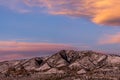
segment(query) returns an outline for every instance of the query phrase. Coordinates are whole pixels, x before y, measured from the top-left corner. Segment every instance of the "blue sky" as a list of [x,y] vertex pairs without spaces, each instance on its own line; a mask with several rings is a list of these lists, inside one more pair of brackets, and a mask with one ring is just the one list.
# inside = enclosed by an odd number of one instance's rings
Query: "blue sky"
[[[119,46],[120,48],[120,29],[119,24],[115,25],[114,26],[115,20],[112,26],[111,23],[107,22],[108,23],[99,23],[92,21],[88,18],[80,15],[81,16],[73,16],[77,14],[74,14],[73,12],[72,16],[64,12],[64,14],[60,14],[55,11],[52,13],[42,12],[44,8],[42,9],[41,7],[39,10],[39,7],[32,9],[34,11],[30,12],[22,12],[15,10],[18,8],[12,9],[10,9],[11,6],[7,6],[7,7],[2,4],[0,7],[0,39],[1,43],[0,46],[1,50],[0,54],[2,54],[3,45],[1,45],[3,41],[4,44],[9,44],[4,46],[7,47],[9,46],[11,42],[14,42],[23,43],[21,42],[33,44],[36,43],[47,43],[59,45],[60,44],[64,45],[68,45],[80,50],[92,50],[104,52],[120,54]],[[18,51],[17,54],[23,54]],[[37,53],[35,55],[33,53],[30,54],[33,54],[32,56],[35,56]],[[6,53],[7,56],[10,53]],[[6,43],[5,42],[9,42],[10,43]],[[15,1],[13,0],[12,0],[13,2]],[[120,17],[118,17],[119,18],[120,20]],[[120,23],[119,21],[116,22],[118,22]],[[113,27],[116,26],[118,27]],[[41,1],[43,0],[39,0]],[[65,1],[67,0],[63,0]]]

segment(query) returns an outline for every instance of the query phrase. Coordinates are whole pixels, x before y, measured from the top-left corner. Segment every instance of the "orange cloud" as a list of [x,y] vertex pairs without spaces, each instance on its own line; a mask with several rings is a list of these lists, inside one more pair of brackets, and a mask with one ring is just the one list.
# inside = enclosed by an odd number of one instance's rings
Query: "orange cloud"
[[105,35],[101,40],[100,38],[99,44],[103,44],[101,45],[106,44],[120,44],[120,33],[116,33],[118,34],[110,35]]
[[[120,1],[118,0],[68,0],[70,1],[66,0],[9,0],[11,1],[7,0],[0,0],[0,5],[7,6],[11,8],[20,12],[22,11],[23,12],[28,12],[34,8],[32,7],[36,7],[40,8],[40,12],[41,10],[41,8],[46,10],[49,13],[55,15],[65,15],[79,17],[86,17],[92,21],[93,22],[98,24],[114,26],[120,26]],[[22,8],[21,6],[22,4]]]

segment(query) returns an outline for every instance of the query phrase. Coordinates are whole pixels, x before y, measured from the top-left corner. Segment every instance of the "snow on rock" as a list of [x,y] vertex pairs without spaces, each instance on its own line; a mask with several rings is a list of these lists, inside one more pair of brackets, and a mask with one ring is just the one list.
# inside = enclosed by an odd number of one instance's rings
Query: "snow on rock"
[[55,67],[59,67],[66,66],[66,61],[62,59],[57,62],[57,66]]
[[120,63],[120,57],[116,56],[109,56],[107,60],[109,63],[118,63],[116,64]]
[[74,66],[79,67],[80,67],[80,66],[79,62],[76,61],[68,66],[71,68]]
[[106,55],[104,55],[100,57],[97,61],[98,62],[99,62],[106,58]]
[[42,67],[35,69],[38,71],[43,71],[51,68],[50,67],[46,62],[45,64],[41,66]]
[[83,69],[82,69],[78,71],[77,74],[85,74],[87,72]]
[[59,70],[55,68],[52,68],[46,72],[44,72],[48,74],[55,73],[64,73],[64,71],[63,70]]

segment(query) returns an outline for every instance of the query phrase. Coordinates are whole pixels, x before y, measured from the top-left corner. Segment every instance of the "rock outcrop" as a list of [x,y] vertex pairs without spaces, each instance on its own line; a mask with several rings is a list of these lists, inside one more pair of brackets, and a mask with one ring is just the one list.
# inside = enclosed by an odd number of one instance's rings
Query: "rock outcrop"
[[[42,57],[37,57],[30,59],[16,60],[0,62],[0,74],[4,75],[6,77],[13,76],[17,76],[22,75],[20,76],[25,76],[25,74],[30,75],[35,75],[33,74],[42,75],[50,74],[48,75],[54,74],[58,74],[62,76],[63,75],[68,75],[65,77],[76,77],[81,80],[89,80],[89,78],[93,80],[97,79],[101,79],[100,80],[104,78],[107,80],[119,80],[120,78],[120,56],[115,55],[111,55],[99,53],[91,51],[82,51],[66,50],[62,50],[57,53],[53,55],[46,58]],[[80,79],[81,77],[85,77],[87,79]]]

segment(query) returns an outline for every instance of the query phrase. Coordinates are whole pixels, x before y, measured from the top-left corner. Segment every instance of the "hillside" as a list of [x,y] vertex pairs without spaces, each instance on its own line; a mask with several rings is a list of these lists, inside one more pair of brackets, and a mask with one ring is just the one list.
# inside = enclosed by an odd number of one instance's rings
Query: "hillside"
[[34,57],[36,58],[18,60],[6,61],[0,62],[0,80],[120,80],[120,56],[114,55],[109,55],[95,52],[91,51],[82,51],[66,50],[62,50],[53,55],[48,57]]

